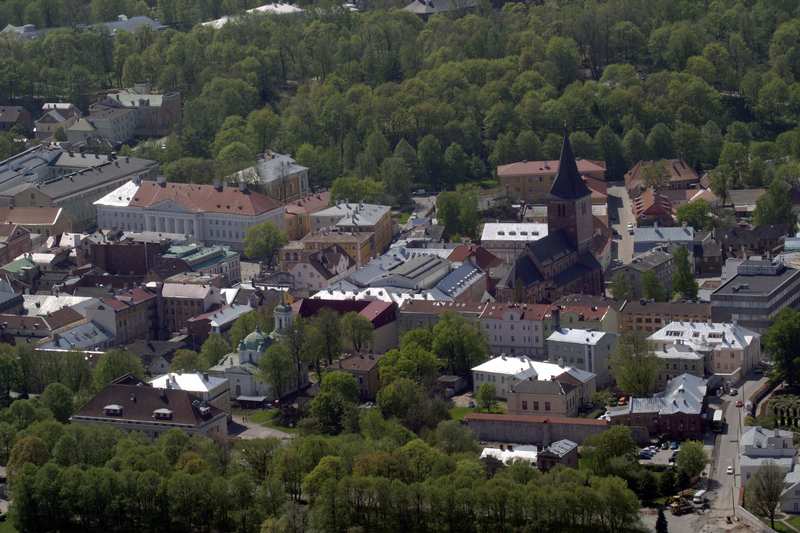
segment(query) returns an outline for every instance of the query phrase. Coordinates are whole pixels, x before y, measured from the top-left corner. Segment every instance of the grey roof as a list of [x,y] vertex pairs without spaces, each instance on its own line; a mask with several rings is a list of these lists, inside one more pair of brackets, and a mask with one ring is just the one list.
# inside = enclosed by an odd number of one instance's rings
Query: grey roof
[[254,183],[258,182],[266,184],[297,174],[307,171],[308,168],[298,164],[290,155],[268,151],[258,157],[255,166],[246,168],[233,174],[234,180],[250,183]]
[[794,457],[752,457],[744,455],[739,456],[740,466],[749,467],[758,467],[770,464],[780,467],[785,471],[789,471],[792,467],[794,463]]
[[545,449],[550,452],[551,452],[560,457],[563,457],[578,447],[578,444],[568,439],[563,439],[552,443]]
[[336,226],[374,226],[392,209],[388,206],[374,204],[354,203],[341,203],[317,212],[311,215],[312,218],[318,217],[319,218],[339,217]]
[[567,132],[565,130],[564,134],[559,164],[559,168],[551,186],[550,195],[558,199],[563,199],[572,200],[589,196],[591,192],[581,177]]
[[782,289],[782,288],[795,280],[798,275],[800,275],[800,270],[787,268],[780,273],[775,275],[748,275],[738,274],[734,276],[722,285],[712,293],[712,300],[715,295],[737,295],[743,297],[770,294]]
[[654,242],[677,243],[691,243],[694,239],[694,230],[691,226],[683,227],[667,227],[656,226],[652,227],[636,227],[634,237],[634,242]]
[[766,429],[759,426],[754,426],[747,429],[741,436],[741,446],[753,446],[761,448],[768,448],[768,437],[779,437],[787,439],[793,439],[793,434],[791,431],[785,430]]
[[107,182],[113,182],[131,176],[142,174],[157,166],[157,162],[133,157],[121,157],[111,160],[105,155],[69,152],[61,148],[50,148],[42,145],[27,150],[0,162],[0,193],[10,196],[30,188],[37,188],[50,197],[55,198],[69,194]]
[[93,322],[87,322],[76,326],[53,336],[53,339],[41,345],[40,348],[83,349],[88,349],[98,347],[102,347],[113,339]]
[[96,27],[102,27],[113,33],[121,31],[130,32],[135,32],[145,27],[147,27],[154,31],[161,31],[167,27],[157,21],[146,16],[138,16],[128,17],[120,16],[120,20],[96,24]]
[[668,381],[664,391],[649,398],[632,398],[627,406],[610,409],[608,413],[610,417],[638,413],[651,413],[661,415],[669,415],[679,413],[697,415],[701,414],[704,400],[707,390],[706,380],[693,375],[684,373]]
[[672,255],[664,250],[657,248],[636,256],[632,260],[629,266],[633,269],[642,272],[646,272],[655,268],[672,260]]
[[445,12],[471,8],[477,6],[477,0],[415,0],[404,7],[403,10],[419,15],[428,15]]
[[470,286],[475,278],[481,276],[484,272],[468,261],[452,271],[436,284],[436,288],[448,295],[454,297]]

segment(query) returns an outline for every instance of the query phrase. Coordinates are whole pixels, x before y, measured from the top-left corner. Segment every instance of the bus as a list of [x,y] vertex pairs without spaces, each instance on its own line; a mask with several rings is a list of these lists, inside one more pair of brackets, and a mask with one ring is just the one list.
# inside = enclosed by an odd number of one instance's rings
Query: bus
[[711,427],[712,431],[717,433],[721,433],[724,431],[725,421],[723,411],[720,409],[715,409],[713,415]]

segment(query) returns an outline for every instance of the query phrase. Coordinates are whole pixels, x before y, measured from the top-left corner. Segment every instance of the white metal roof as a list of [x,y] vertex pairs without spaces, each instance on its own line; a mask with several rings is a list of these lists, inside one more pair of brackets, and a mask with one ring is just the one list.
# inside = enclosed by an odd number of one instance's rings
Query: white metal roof
[[555,363],[534,360],[526,356],[498,356],[471,369],[472,372],[482,372],[509,375],[521,380],[534,377],[541,381],[547,381],[566,373],[584,383],[595,377],[593,373],[571,367],[562,367]]
[[483,241],[521,241],[526,242],[535,241],[548,235],[548,225],[545,223],[486,223],[483,228],[481,239]]
[[511,450],[492,447],[487,447],[483,449],[480,458],[492,457],[506,464],[510,464],[517,460],[524,460],[532,463],[536,463],[538,455],[538,450],[536,446],[532,445],[513,445]]
[[131,180],[120,186],[98,200],[94,202],[94,205],[114,207],[126,207],[134,197],[140,186],[140,185]]
[[602,331],[587,330],[574,328],[562,328],[553,332],[547,339],[549,341],[566,342],[575,344],[590,345],[595,345],[607,336],[612,334]]
[[702,351],[721,347],[726,348],[743,348],[751,345],[755,339],[760,338],[759,334],[737,324],[725,323],[693,322],[672,322],[650,335],[649,340],[660,342],[682,343],[689,346],[693,349]]
[[199,373],[169,373],[152,379],[150,383],[153,387],[162,389],[169,388],[191,392],[209,392],[226,383],[228,379],[210,375],[206,375]]

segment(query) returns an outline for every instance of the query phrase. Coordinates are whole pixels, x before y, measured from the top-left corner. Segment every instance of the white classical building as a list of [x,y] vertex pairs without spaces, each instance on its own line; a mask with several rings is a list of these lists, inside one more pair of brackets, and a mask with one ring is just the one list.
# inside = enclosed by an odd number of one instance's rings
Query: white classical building
[[471,369],[475,394],[483,383],[488,383],[494,385],[497,398],[504,399],[508,398],[513,385],[523,380],[551,381],[565,374],[569,375],[582,388],[587,389],[580,392],[582,397],[590,397],[595,387],[596,377],[593,373],[575,368],[547,362],[537,361],[525,356],[511,356],[501,355]]
[[760,335],[735,323],[689,322],[671,322],[648,337],[654,344],[657,351],[664,352],[672,345],[680,345],[684,348],[688,348],[704,357],[706,371],[711,374],[725,375],[729,381],[735,383],[757,365],[761,357]]
[[242,249],[246,230],[251,226],[268,221],[280,229],[285,227],[284,207],[266,195],[250,191],[245,186],[231,187],[216,185],[199,185],[184,183],[168,183],[161,178],[157,181],[132,180],[124,184],[94,203],[97,210],[97,224],[99,228],[139,232],[145,231],[184,234],[207,244],[227,245],[238,250]]

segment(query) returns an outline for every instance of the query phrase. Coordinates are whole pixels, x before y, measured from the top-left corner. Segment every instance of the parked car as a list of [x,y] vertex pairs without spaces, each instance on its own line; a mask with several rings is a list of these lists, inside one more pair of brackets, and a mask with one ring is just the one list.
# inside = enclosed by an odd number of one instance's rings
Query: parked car
[[670,445],[668,441],[664,441],[661,445],[661,449],[664,450],[668,450]]
[[631,235],[634,235],[635,231],[635,227],[633,223],[628,223],[627,226],[628,233]]
[[733,465],[729,465],[726,470],[726,474],[730,475],[734,474],[734,469]]
[[736,396],[738,394],[738,390],[734,388],[732,388],[731,390],[730,388],[729,394],[732,396]]
[[678,450],[679,448],[679,443],[676,441],[672,441],[670,444],[670,449],[673,450]]

